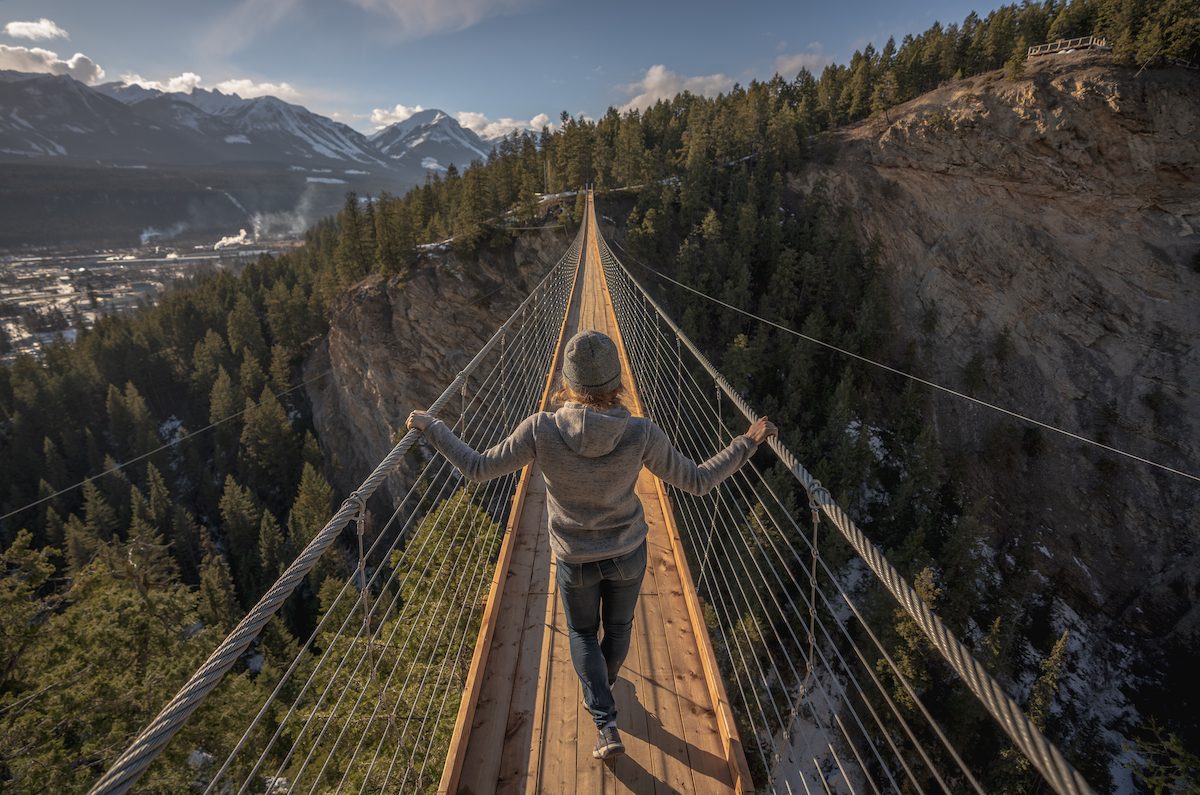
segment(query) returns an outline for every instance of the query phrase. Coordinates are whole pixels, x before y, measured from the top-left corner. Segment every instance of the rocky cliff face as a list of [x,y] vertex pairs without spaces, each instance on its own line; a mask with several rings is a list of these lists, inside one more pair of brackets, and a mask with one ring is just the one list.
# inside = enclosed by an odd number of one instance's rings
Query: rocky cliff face
[[[430,405],[565,251],[571,240],[561,231],[524,232],[512,247],[466,260],[449,251],[429,255],[410,275],[390,278],[371,276],[338,298],[331,309],[330,332],[305,363],[305,379],[329,369],[330,373],[307,388],[317,430],[331,468],[335,487],[344,495],[355,489],[392,447],[392,438],[412,409]],[[405,480],[400,476],[389,481],[391,497]]]
[[[852,210],[865,238],[876,243],[891,289],[895,318],[909,339],[920,339],[919,367],[934,380],[1088,437],[1193,473],[1200,472],[1200,172],[1200,78],[1184,69],[1134,71],[1112,67],[1103,55],[1071,55],[1042,59],[1015,81],[996,72],[952,84],[838,135],[825,162],[793,177],[792,188],[805,192],[821,187]],[[934,397],[935,420],[943,446],[965,452],[967,491],[989,503],[998,573],[1010,582],[1024,582],[1057,608],[1059,626],[1082,622],[1114,660],[1143,653],[1155,689],[1170,691],[1163,660],[1200,647],[1200,484],[1031,426],[958,399]]]

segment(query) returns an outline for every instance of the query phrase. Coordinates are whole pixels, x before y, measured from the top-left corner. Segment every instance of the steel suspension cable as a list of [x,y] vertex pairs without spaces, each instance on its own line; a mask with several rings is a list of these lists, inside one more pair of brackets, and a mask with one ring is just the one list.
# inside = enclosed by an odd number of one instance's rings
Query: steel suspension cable
[[[264,705],[250,725],[237,745],[231,753],[225,764],[210,784],[206,792],[210,792],[217,781],[219,781],[231,762],[233,757],[248,739],[251,731],[264,715],[268,706],[278,694],[286,680],[298,664],[303,655],[298,654],[287,671],[276,686],[275,690]],[[386,530],[396,518],[416,489],[420,485],[421,475],[418,475],[408,493],[399,500],[396,511],[392,515],[386,527],[380,532],[367,555],[371,556],[386,535]],[[327,612],[302,648],[310,647],[323,626],[327,618],[350,586],[352,581],[348,579]],[[312,678],[319,671],[332,647],[327,647],[313,672],[310,676],[310,680],[302,690],[306,689]],[[393,542],[387,554],[406,537],[406,532],[401,532]],[[438,474],[434,476],[434,480],[440,477],[440,473],[450,466],[443,458],[442,465],[439,469]],[[483,382],[488,383],[496,373],[497,369],[493,368]],[[423,471],[425,472],[438,460],[434,458],[429,461]],[[343,626],[334,634],[339,636],[344,629],[347,622],[343,621]],[[376,572],[368,586],[372,585],[378,572]],[[282,730],[282,723],[276,733],[276,738]],[[351,606],[351,611],[358,605]]]
[[[870,628],[865,626],[865,622],[854,606],[852,600],[838,587],[839,592],[854,611],[864,625],[869,635],[874,641],[876,646],[895,675],[919,709],[923,714],[946,749],[976,791],[982,793],[982,789],[970,771],[965,765],[959,756],[956,749],[949,742],[944,733],[933,719],[924,705],[914,692],[911,686],[895,665],[887,651],[881,645],[870,630]],[[925,760],[928,766],[934,773],[937,777],[937,772],[921,746],[916,740],[900,713],[877,680],[873,669],[865,660],[853,639],[847,633],[846,637],[850,641],[861,661],[866,671],[870,675],[883,696],[888,701],[889,706],[913,741],[914,745]],[[736,482],[739,476],[746,478],[751,490],[755,490],[753,484],[744,472],[738,472],[731,481]],[[789,520],[796,529],[799,535],[803,536],[795,522],[794,518],[784,510],[782,504],[779,503],[782,512],[787,515]],[[694,376],[688,375],[694,386],[694,391],[698,394],[702,391],[696,382]],[[825,568],[832,582],[837,583],[836,579],[826,566]],[[766,482],[759,472],[759,479],[770,491],[770,486]],[[722,422],[725,431],[729,436],[733,435],[731,430]],[[813,547],[813,561],[815,565],[817,557],[815,547]],[[751,462],[749,466],[752,470],[757,471]],[[761,503],[761,497],[757,498]],[[793,553],[795,556],[795,551],[793,547]],[[800,557],[796,556],[798,562]],[[792,582],[795,584],[794,577]],[[842,634],[846,634],[844,630]],[[797,588],[800,586],[796,584]]]
[[[495,383],[499,383],[499,380],[493,383],[492,380],[492,376],[496,374],[496,369],[494,367],[485,380],[485,382],[491,382],[494,388]],[[297,700],[294,704],[292,710],[289,710],[288,717],[292,714],[296,705],[298,705],[298,700],[303,694],[303,690],[299,696],[298,694]],[[443,466],[439,468],[439,472],[446,471],[447,467],[446,462],[443,461]],[[531,347],[526,349],[530,356],[535,349],[535,348]],[[264,753],[260,757],[260,765],[264,758],[267,749],[264,749]],[[275,732],[277,737],[279,733],[282,729],[283,725],[281,722],[280,728]],[[248,780],[243,784],[243,791],[248,784],[250,779],[246,779]],[[327,647],[326,652],[327,653],[331,647]],[[427,494],[432,493],[432,491],[427,491]],[[489,395],[492,387],[489,387]],[[389,583],[391,582],[391,578],[389,578]],[[338,669],[340,672],[340,663]],[[330,684],[332,683],[333,679],[331,679]],[[284,723],[286,723],[286,719],[285,717]],[[343,656],[343,663],[345,658]],[[395,573],[393,572],[393,578]],[[346,624],[343,622],[343,626]],[[322,663],[324,659],[324,655],[322,661]],[[329,686],[327,683],[327,688]],[[323,701],[324,696],[322,696]],[[253,771],[251,775],[253,775]],[[310,681],[311,683],[311,676]],[[452,469],[451,472],[452,475]],[[314,673],[315,676],[315,670]],[[256,767],[257,770],[257,764]]]
[[[92,795],[124,793],[130,788],[183,724],[257,636],[353,517],[357,506],[348,499],[250,611],[171,700],[141,732],[91,789]],[[364,500],[369,499],[400,462],[416,440],[417,432],[411,430],[402,437],[357,490],[356,496]],[[430,408],[431,414],[440,412],[470,374],[498,343],[501,331],[509,329],[518,313],[514,313],[488,340]],[[521,304],[518,311],[526,306],[551,283],[572,251],[578,251],[579,245],[573,245]],[[582,243],[580,231],[575,243]]]
[[[1016,703],[930,609],[880,551],[867,538],[830,496],[776,437],[766,442],[852,547],[867,563],[874,573],[1009,736],[1057,792],[1078,795],[1092,791],[1086,781],[1022,711]],[[759,416],[729,384],[620,262],[609,252],[608,262],[614,278],[610,282],[623,277],[647,300],[746,418],[752,422]]]
[[[875,683],[881,694],[889,704],[896,716],[900,721],[909,735],[920,752],[923,752],[916,740],[915,736],[912,735],[911,729],[908,728],[906,723],[898,710],[892,702],[886,691],[882,686],[875,678],[873,669],[866,663],[865,658],[862,657],[861,652],[857,652],[861,660],[862,659],[864,667],[875,682]],[[954,757],[963,773],[967,776],[969,781],[971,781],[974,787],[979,791],[982,791],[978,786],[977,782],[974,782],[973,776],[958,757],[955,749],[948,742],[934,723],[933,726],[950,754]],[[689,380],[693,388],[692,391],[696,393],[696,400],[691,404],[693,411],[700,411],[699,405],[700,401],[699,394],[702,391],[699,386],[695,381],[694,377],[689,372],[686,378],[681,379],[680,383],[686,385]],[[876,644],[879,648],[880,653],[885,655],[885,659],[893,669],[894,674],[898,677],[898,679],[904,680],[904,678],[895,667],[886,651],[876,641]],[[903,683],[911,696],[925,714],[928,720],[932,723],[932,718],[930,717],[922,704],[920,704],[920,699],[916,697],[915,693],[912,692],[911,688],[905,680]],[[695,449],[695,457],[700,458],[706,457],[711,451],[708,451],[706,446],[702,441]],[[745,477],[752,491],[754,488],[753,484],[743,470],[736,474],[728,483],[737,483],[739,477]],[[684,505],[685,503],[697,500],[691,495],[681,495],[683,499]],[[857,645],[849,635],[845,633],[845,630],[843,626],[843,633],[853,646],[854,645],[857,651]],[[795,524],[794,518],[792,517],[784,511],[784,512],[795,527],[799,535],[799,528]],[[729,437],[733,437],[733,433],[722,423],[726,433]],[[905,767],[907,773],[908,771],[911,778],[911,772],[907,770],[907,764],[904,762],[903,757],[897,757]],[[836,580],[833,576],[832,573],[827,571],[832,581],[836,584]],[[933,769],[931,761],[926,757],[927,766]],[[861,689],[857,686],[857,681],[852,678],[852,680],[862,696]],[[798,590],[800,587],[793,577],[793,584]],[[868,707],[874,716],[874,710],[870,708],[869,702],[864,702]],[[755,501],[762,502],[761,497],[756,495]],[[797,561],[799,561],[799,557],[795,553],[794,547],[793,549],[793,553],[796,557]],[[849,597],[842,593],[843,597],[849,602]],[[749,468],[754,469],[752,461],[748,466]],[[842,659],[843,665],[848,670],[849,670],[845,663],[844,659]],[[883,729],[882,725],[878,723],[878,719],[876,716],[876,721],[882,730]],[[812,607],[810,602],[810,615],[814,615],[812,612]],[[711,527],[711,523],[705,523],[705,526]],[[767,484],[763,481],[764,485],[769,489],[769,484]],[[814,549],[814,564],[816,559],[815,552],[815,546]],[[783,505],[779,503],[781,511],[783,510]],[[745,498],[744,493],[743,495],[747,502],[751,501],[747,498]],[[884,730],[885,734],[883,735],[887,738],[886,730]],[[760,481],[762,478],[761,473],[759,475]],[[742,489],[738,486],[739,491]],[[778,555],[778,551],[776,548],[776,552]],[[790,602],[791,602],[790,597],[788,597]],[[827,630],[823,630],[827,633]],[[777,497],[776,500],[778,504]],[[914,779],[914,784],[916,784]]]

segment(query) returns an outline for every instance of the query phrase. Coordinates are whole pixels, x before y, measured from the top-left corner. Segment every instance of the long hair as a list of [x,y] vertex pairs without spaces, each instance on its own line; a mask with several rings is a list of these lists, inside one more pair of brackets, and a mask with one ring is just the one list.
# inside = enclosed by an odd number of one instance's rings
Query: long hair
[[552,401],[559,404],[570,402],[580,403],[591,409],[599,411],[605,411],[624,404],[625,389],[623,384],[618,384],[617,388],[604,392],[594,392],[587,390],[573,388],[563,378],[558,389],[551,396]]

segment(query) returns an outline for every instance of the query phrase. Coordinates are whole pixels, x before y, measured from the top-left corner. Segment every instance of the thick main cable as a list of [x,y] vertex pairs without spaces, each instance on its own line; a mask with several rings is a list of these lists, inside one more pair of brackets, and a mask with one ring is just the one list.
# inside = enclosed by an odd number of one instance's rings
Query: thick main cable
[[[885,557],[870,541],[795,457],[776,437],[766,442],[834,525],[932,642],[934,646],[1055,790],[1073,795],[1092,792],[1089,784],[1021,710],[1016,703],[929,608]],[[623,276],[640,292],[702,366],[720,385],[722,389],[743,415],[752,422],[758,419],[757,414],[665,312],[618,260],[609,251],[606,265],[612,265],[613,279]]]

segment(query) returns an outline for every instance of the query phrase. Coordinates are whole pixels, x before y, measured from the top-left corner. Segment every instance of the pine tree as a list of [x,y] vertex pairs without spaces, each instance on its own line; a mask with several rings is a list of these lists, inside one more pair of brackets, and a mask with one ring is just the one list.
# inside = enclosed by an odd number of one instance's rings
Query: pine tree
[[270,511],[263,511],[259,531],[259,566],[262,574],[264,587],[267,587],[278,578],[284,567],[284,539],[278,522]]
[[134,509],[126,542],[115,557],[116,562],[125,569],[127,579],[143,594],[166,589],[178,582],[178,566],[169,551],[169,546],[151,522],[146,502],[135,486],[133,501]]
[[899,91],[898,86],[894,72],[888,70],[874,86],[871,98],[871,112],[876,114],[883,113],[886,122],[890,125],[890,117],[887,111],[897,103]]
[[190,512],[181,505],[175,505],[171,511],[170,534],[175,555],[180,567],[181,577],[184,582],[192,583],[197,582],[201,561],[201,545],[200,530]]
[[210,546],[206,551],[200,568],[199,603],[198,608],[199,616],[206,626],[214,627],[224,634],[229,632],[237,623],[240,612],[234,590],[234,584],[229,565],[223,556]]
[[146,481],[148,509],[150,520],[153,526],[161,532],[165,532],[168,528],[171,518],[172,499],[169,488],[161,471],[151,462],[147,467]]
[[94,481],[98,486],[102,495],[115,512],[118,528],[122,528],[127,525],[130,517],[130,506],[129,499],[131,483],[123,470],[111,455],[106,455],[102,465],[103,474]]
[[66,463],[60,454],[57,447],[47,435],[43,440],[42,458],[43,460],[42,467],[40,471],[44,480],[55,490],[67,487],[69,478]]
[[191,381],[199,395],[207,395],[211,390],[219,369],[229,364],[229,352],[224,339],[216,330],[209,328],[206,332],[204,338],[195,344],[193,352]]
[[265,360],[267,348],[257,311],[246,292],[240,292],[235,300],[234,307],[228,317],[227,334],[230,348],[233,354],[244,358],[248,355],[259,361]]
[[364,277],[369,271],[369,259],[368,252],[373,253],[366,245],[358,198],[354,192],[348,192],[346,198],[344,208],[338,219],[338,240],[334,258],[339,283],[344,287],[355,283]]
[[273,285],[266,298],[266,309],[268,326],[272,340],[291,355],[300,351],[301,346],[309,334],[309,323],[307,303],[303,287],[298,284],[290,290],[282,280]]
[[230,559],[234,581],[242,604],[247,607],[252,604],[258,593],[259,574],[258,569],[258,531],[261,519],[260,511],[250,491],[240,486],[231,474],[226,478],[224,491],[219,504],[222,532]]
[[287,391],[291,386],[291,358],[284,346],[276,344],[271,350],[270,373],[270,386],[273,392],[281,394]]
[[319,471],[323,464],[323,455],[316,439],[310,431],[306,431],[303,440],[301,452],[301,459],[302,463],[310,466]]
[[298,445],[286,412],[268,388],[264,387],[257,405],[247,402],[242,435],[240,460],[245,478],[260,494],[271,495],[273,504],[281,508],[290,496],[297,463]]
[[107,541],[113,537],[120,525],[117,513],[108,502],[93,481],[89,481],[83,485],[84,505],[84,522],[90,537],[103,541]]
[[26,530],[21,530],[0,557],[0,636],[0,693],[9,693],[11,684],[18,671],[22,658],[36,641],[41,630],[44,618],[58,600],[56,596],[44,596],[44,587],[54,573],[55,567],[51,559],[56,550],[52,548],[34,549],[31,534]]
[[297,551],[302,550],[328,522],[332,515],[333,490],[326,480],[311,464],[305,463],[302,471],[298,493],[289,513],[288,524],[290,538]]
[[239,387],[242,393],[248,397],[259,394],[267,383],[267,377],[263,370],[259,360],[248,353],[244,357],[239,372]]
[[1040,730],[1045,731],[1052,706],[1056,697],[1066,659],[1069,632],[1065,629],[1053,646],[1049,655],[1041,662],[1039,675],[1031,689],[1027,711],[1031,720]]
[[65,545],[65,557],[68,569],[73,574],[78,573],[93,560],[103,543],[89,527],[75,515],[71,515],[67,520],[64,527]]
[[240,407],[241,399],[227,371],[220,366],[209,397],[209,423],[222,423],[215,429],[217,461],[223,461],[234,452],[241,430],[241,419],[230,419]]
[[521,179],[518,203],[518,217],[522,224],[533,224],[540,218],[540,210],[538,198],[538,184],[536,175],[532,171],[527,171],[522,174]]
[[52,505],[44,511],[42,538],[45,546],[61,547],[65,539],[65,524],[60,513]]

